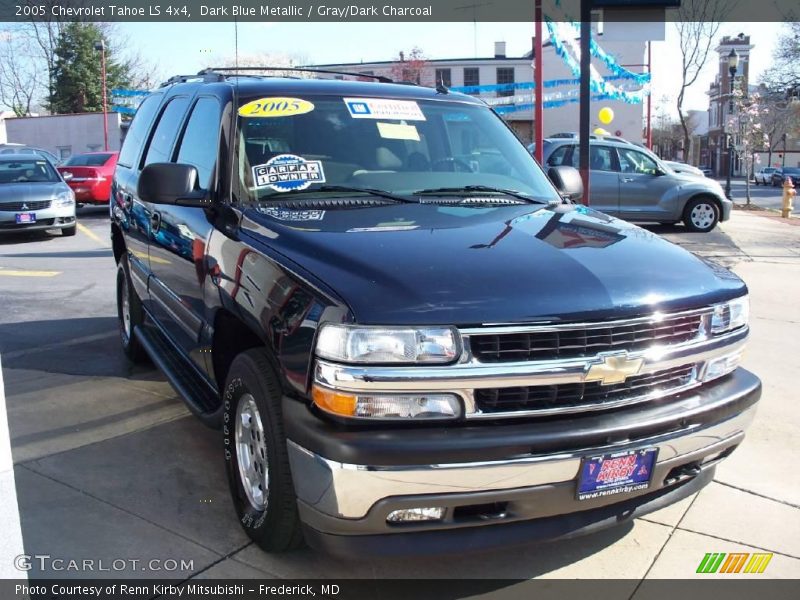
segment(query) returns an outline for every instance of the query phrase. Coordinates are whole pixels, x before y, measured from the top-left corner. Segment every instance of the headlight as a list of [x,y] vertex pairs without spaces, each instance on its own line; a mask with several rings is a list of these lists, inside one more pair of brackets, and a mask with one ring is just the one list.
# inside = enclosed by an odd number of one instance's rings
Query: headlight
[[319,357],[347,363],[402,363],[407,364],[452,362],[458,355],[460,349],[457,332],[453,328],[373,327],[365,327],[327,324],[323,326],[319,334],[316,347],[316,353]]
[[68,207],[74,204],[75,199],[74,194],[71,190],[67,190],[69,191],[60,192],[56,197],[54,201],[54,207]]
[[335,415],[347,417],[389,420],[429,419],[455,419],[461,417],[463,407],[458,397],[453,394],[441,393],[375,394],[353,394],[337,391],[315,385],[312,389],[312,397],[315,405],[325,411]]
[[730,331],[744,326],[748,324],[749,316],[749,296],[743,296],[729,302],[715,305],[711,321],[711,330],[712,334],[718,334]]

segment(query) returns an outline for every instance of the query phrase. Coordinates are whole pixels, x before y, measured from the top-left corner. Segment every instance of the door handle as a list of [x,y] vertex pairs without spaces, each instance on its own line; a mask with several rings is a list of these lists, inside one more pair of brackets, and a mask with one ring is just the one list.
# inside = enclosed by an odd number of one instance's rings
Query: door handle
[[634,181],[634,178],[628,178],[624,177],[620,180],[624,183],[626,183]]
[[151,215],[150,219],[151,229],[151,233],[156,233],[159,231],[161,222],[161,216],[159,212],[155,211]]

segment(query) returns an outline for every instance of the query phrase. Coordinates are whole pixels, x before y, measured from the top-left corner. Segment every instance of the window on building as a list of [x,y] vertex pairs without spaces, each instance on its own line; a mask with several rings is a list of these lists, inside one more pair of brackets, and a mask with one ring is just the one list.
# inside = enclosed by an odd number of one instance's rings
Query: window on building
[[217,159],[221,109],[217,99],[209,97],[201,97],[194,106],[180,144],[177,158],[177,162],[195,166],[198,171],[198,185],[203,189],[209,188]]
[[437,85],[441,83],[446,87],[451,87],[452,83],[451,76],[451,69],[447,68],[437,68],[435,71],[435,82]]
[[142,145],[155,116],[158,107],[162,97],[159,93],[148,97],[139,105],[134,118],[127,132],[123,146],[118,159],[118,164],[126,166],[132,166],[137,157],[138,150]]
[[102,146],[101,144],[89,144],[88,143],[87,148],[89,152],[97,152],[101,150]]
[[71,146],[64,146],[56,148],[58,149],[59,159],[64,160],[68,158],[72,155]]
[[189,101],[187,97],[177,97],[170,100],[163,111],[157,125],[147,150],[144,165],[160,162],[169,162],[171,158],[171,151]]
[[469,68],[465,68],[463,73],[464,77],[464,86],[480,86],[479,69],[477,68],[471,67]]
[[[515,83],[514,70],[513,68],[501,67],[496,68],[497,78],[497,83],[498,85]],[[497,92],[497,97],[513,96],[515,93],[513,89],[502,91]]]

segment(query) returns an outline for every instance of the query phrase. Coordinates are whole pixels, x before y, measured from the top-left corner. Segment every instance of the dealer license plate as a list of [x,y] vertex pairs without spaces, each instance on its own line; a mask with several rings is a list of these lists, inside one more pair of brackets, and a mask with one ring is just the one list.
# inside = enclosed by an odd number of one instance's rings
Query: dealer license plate
[[655,465],[658,448],[647,448],[639,450],[622,452],[583,458],[581,465],[576,494],[578,501],[622,493],[628,493],[649,488],[653,469]]
[[15,215],[16,223],[19,224],[27,224],[36,222],[36,217],[35,213],[20,213]]

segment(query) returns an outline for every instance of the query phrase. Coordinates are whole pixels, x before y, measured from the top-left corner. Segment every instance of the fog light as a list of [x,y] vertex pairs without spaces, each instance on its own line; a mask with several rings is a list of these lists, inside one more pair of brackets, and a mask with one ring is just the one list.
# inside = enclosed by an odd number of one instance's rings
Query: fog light
[[737,368],[741,359],[742,352],[738,352],[712,360],[708,362],[703,376],[702,381],[707,382],[719,378],[732,372]]
[[445,512],[445,507],[417,507],[419,508],[404,509],[392,511],[385,520],[390,523],[414,522],[425,521],[435,521],[443,519]]

